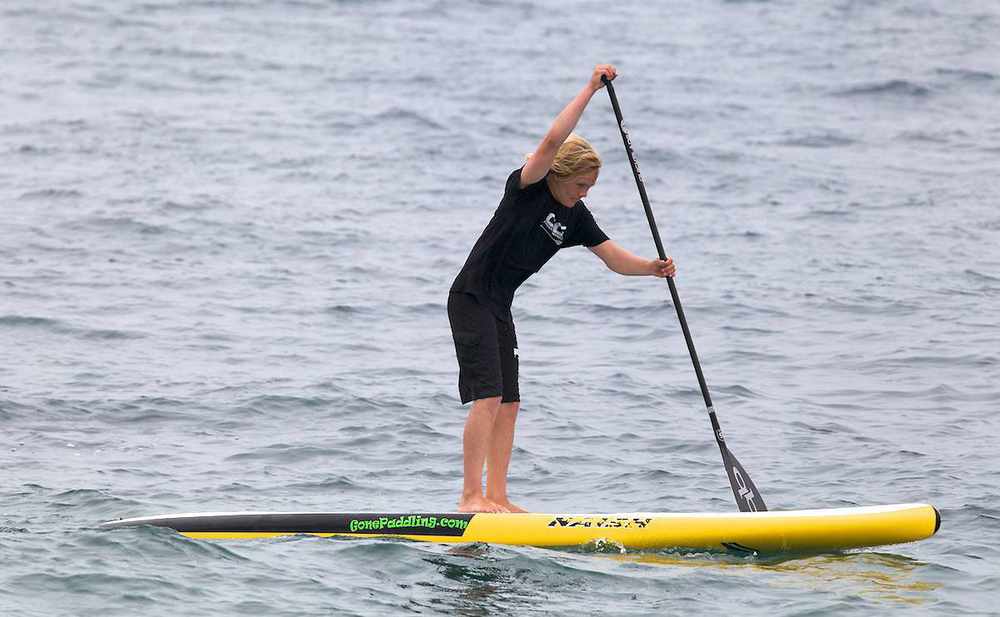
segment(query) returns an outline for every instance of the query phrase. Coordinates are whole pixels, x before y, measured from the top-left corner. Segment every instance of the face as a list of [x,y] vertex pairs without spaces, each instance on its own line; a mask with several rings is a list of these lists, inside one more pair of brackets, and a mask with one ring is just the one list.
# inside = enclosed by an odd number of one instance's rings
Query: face
[[556,199],[565,206],[572,207],[578,201],[586,197],[591,187],[596,183],[599,172],[598,168],[588,172],[560,180],[555,180],[554,185]]

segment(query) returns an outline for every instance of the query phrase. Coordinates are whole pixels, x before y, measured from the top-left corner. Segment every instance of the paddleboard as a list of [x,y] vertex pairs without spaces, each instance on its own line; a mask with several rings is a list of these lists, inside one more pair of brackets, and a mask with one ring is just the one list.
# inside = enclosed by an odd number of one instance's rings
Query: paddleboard
[[766,553],[783,552],[821,552],[911,542],[931,537],[940,528],[940,514],[929,504],[900,504],[868,507],[738,513],[623,513],[609,514],[379,513],[277,512],[193,513],[121,519],[104,523],[100,527],[108,529],[149,525],[169,528],[191,538],[217,540],[269,538],[292,535],[403,538],[416,541],[446,543],[482,543],[544,547],[575,547],[607,540],[629,549],[687,549]]

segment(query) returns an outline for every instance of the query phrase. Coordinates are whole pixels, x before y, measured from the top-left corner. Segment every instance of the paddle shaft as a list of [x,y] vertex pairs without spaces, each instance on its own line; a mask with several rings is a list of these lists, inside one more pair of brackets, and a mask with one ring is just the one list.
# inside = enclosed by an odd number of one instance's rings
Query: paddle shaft
[[[766,511],[766,506],[745,470],[728,450],[714,408],[675,283],[672,277],[666,277],[670,293],[708,413],[716,441],[720,449],[737,503],[741,511]],[[665,260],[666,256],[638,165],[632,147],[628,132],[624,125],[621,109],[612,83],[607,77],[602,76],[602,80],[608,92],[631,167],[660,260]]]

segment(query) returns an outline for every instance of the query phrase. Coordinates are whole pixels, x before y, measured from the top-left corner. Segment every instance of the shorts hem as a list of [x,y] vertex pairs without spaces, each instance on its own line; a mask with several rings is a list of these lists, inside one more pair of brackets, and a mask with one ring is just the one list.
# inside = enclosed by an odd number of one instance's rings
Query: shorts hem
[[501,402],[508,402],[503,400],[502,393],[500,392],[489,391],[484,393],[476,393],[468,396],[462,395],[460,396],[462,404],[466,404],[477,400],[489,398],[501,397]]

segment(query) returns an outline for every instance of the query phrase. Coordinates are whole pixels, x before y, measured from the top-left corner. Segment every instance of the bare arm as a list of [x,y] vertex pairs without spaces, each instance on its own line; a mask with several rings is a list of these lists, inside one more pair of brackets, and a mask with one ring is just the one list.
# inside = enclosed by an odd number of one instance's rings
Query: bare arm
[[594,93],[603,88],[602,75],[614,80],[617,73],[613,65],[598,65],[594,70],[589,82],[560,113],[522,169],[519,186],[523,188],[544,178],[551,166],[558,150],[573,130]]
[[657,259],[650,260],[637,256],[610,240],[604,242],[589,249],[601,259],[611,271],[624,275],[647,275],[656,276],[662,278],[675,276],[676,268],[670,256],[665,261]]

